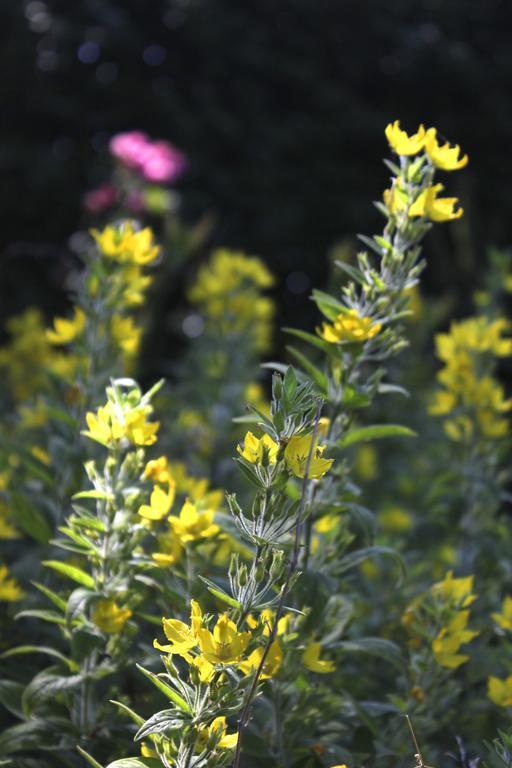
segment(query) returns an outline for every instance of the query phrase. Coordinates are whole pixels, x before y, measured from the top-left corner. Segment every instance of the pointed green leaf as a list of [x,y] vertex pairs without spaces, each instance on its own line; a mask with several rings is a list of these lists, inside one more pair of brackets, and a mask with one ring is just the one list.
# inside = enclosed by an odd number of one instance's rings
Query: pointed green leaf
[[375,425],[353,429],[347,432],[337,443],[338,446],[343,448],[360,442],[398,436],[403,437],[416,437],[417,433],[407,427],[393,424],[387,424],[383,425]]
[[178,706],[182,710],[189,713],[191,711],[189,706],[187,703],[175,690],[156,675],[148,670],[137,664],[138,668],[147,678],[157,688],[170,700]]
[[95,585],[94,579],[88,574],[80,568],[58,561],[51,560],[49,561],[43,561],[42,565],[50,568],[76,582],[88,588],[93,589]]

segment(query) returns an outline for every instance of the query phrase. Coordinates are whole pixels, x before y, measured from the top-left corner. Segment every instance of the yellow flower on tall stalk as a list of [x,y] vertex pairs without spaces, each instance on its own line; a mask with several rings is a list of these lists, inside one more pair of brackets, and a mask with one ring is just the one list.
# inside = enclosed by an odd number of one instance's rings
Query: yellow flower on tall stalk
[[488,696],[491,701],[498,706],[503,707],[508,707],[512,706],[512,676],[510,676],[505,679],[501,679],[495,676],[490,676],[488,679]]
[[152,642],[155,648],[166,653],[179,655],[190,661],[192,658],[190,651],[198,645],[198,636],[202,623],[202,612],[198,603],[194,599],[191,602],[191,621],[190,626],[177,619],[162,619],[164,633],[170,644],[165,645],[161,645],[156,639]]
[[453,572],[449,571],[444,580],[438,582],[432,586],[432,593],[435,597],[439,597],[455,608],[468,608],[476,599],[476,595],[472,594],[474,575],[458,578],[453,578]]
[[95,603],[91,616],[91,620],[99,629],[108,634],[117,634],[122,631],[126,623],[132,615],[132,611],[127,608],[120,608],[114,599],[101,599]]
[[95,229],[90,230],[101,252],[106,256],[120,263],[140,265],[147,265],[152,263],[158,258],[160,247],[154,244],[154,238],[152,230],[148,227],[141,230],[136,229],[134,222],[126,221],[118,226],[108,226],[101,232]]
[[168,515],[173,504],[175,493],[175,485],[170,485],[167,493],[158,486],[155,486],[151,494],[149,505],[141,505],[137,513],[144,519],[152,521],[159,521]]
[[[286,447],[284,456],[288,469],[297,477],[304,479],[313,438],[312,434],[307,436],[295,436],[291,438]],[[324,476],[331,468],[334,460],[321,458],[326,447],[316,444],[313,450],[309,468],[309,477],[313,479],[318,479]]]
[[451,620],[446,627],[443,627],[432,642],[432,649],[436,660],[439,665],[454,670],[471,658],[467,655],[458,653],[461,646],[468,643],[480,633],[466,629],[469,616],[469,611],[459,611]]
[[321,674],[327,674],[333,672],[336,668],[335,662],[330,660],[320,659],[321,649],[321,644],[318,642],[309,642],[302,656],[302,660],[306,668],[311,671]]
[[420,125],[417,131],[409,136],[405,131],[400,128],[400,121],[395,119],[394,123],[389,123],[385,130],[385,134],[391,147],[398,155],[407,156],[416,155],[424,149],[425,145],[426,132],[424,126]]
[[86,413],[86,421],[89,429],[82,431],[82,434],[107,447],[126,439],[134,445],[145,446],[154,444],[157,438],[156,434],[159,428],[159,422],[148,422],[147,420],[150,410],[145,407],[134,408],[125,412],[115,409],[111,402],[104,406],[100,406],[96,413],[90,412]]
[[214,721],[206,728],[201,729],[199,735],[198,750],[200,751],[206,747],[209,741],[213,741],[216,748],[223,750],[234,750],[238,741],[238,732],[227,734],[227,724],[225,716],[221,716],[214,719]]
[[187,499],[183,505],[179,517],[171,516],[168,521],[174,532],[181,542],[185,544],[189,542],[211,538],[219,533],[220,529],[218,525],[213,522],[215,514],[213,510],[198,511],[197,507]]
[[200,628],[197,632],[201,651],[206,660],[213,664],[229,664],[239,662],[249,643],[251,638],[251,632],[239,632],[235,623],[231,620],[227,614],[222,614],[219,618],[212,632],[205,628]]
[[135,355],[138,351],[142,334],[142,328],[137,326],[131,316],[124,317],[120,315],[114,315],[111,322],[111,331],[113,339],[126,354],[130,356]]
[[425,141],[425,148],[429,158],[433,165],[443,171],[452,171],[464,168],[468,163],[469,159],[467,155],[460,157],[461,150],[459,145],[452,146],[447,142],[442,145],[438,143],[437,136],[437,132],[435,128],[431,128],[426,132]]
[[[281,666],[283,658],[283,652],[279,640],[274,640],[270,647],[266,657],[260,675],[261,680],[269,679],[276,676]],[[257,647],[246,659],[239,664],[239,668],[245,676],[254,672],[259,668],[265,649],[262,647]]]
[[259,439],[249,430],[244,437],[243,447],[237,446],[238,453],[244,458],[251,463],[268,465],[276,463],[279,446],[269,435],[265,434]]
[[25,593],[14,577],[10,577],[9,568],[5,565],[0,565],[0,601],[11,602],[16,602],[21,600],[25,597]]
[[49,343],[55,345],[66,345],[73,341],[84,332],[86,321],[86,316],[83,310],[79,307],[74,307],[72,318],[60,318],[58,317],[54,319],[54,329],[48,329],[46,332],[46,337]]
[[490,615],[502,630],[512,632],[512,596],[507,595],[504,599],[502,605],[501,613],[493,613]]
[[315,329],[319,336],[326,341],[332,343],[362,343],[371,339],[379,333],[382,327],[379,322],[375,322],[370,318],[360,316],[356,309],[351,309],[346,312],[342,312],[337,316],[332,325],[323,321],[322,328]]
[[464,212],[462,207],[458,207],[459,202],[457,197],[438,197],[438,193],[444,189],[443,184],[435,184],[428,187],[422,191],[413,203],[408,210],[408,216],[412,218],[419,217],[426,217],[435,222],[440,223],[455,220],[461,217]]

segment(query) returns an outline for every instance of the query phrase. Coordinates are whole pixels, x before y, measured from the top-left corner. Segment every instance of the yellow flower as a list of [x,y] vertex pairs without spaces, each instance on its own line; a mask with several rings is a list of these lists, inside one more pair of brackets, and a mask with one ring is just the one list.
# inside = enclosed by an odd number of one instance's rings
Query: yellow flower
[[55,345],[65,345],[70,343],[82,333],[85,327],[86,320],[86,316],[81,308],[75,307],[73,311],[74,313],[72,319],[60,318],[54,318],[54,330],[50,329],[46,331],[46,337],[49,343]]
[[446,222],[460,218],[464,212],[462,207],[458,207],[458,199],[453,197],[447,198],[436,197],[438,193],[444,189],[443,184],[437,184],[429,186],[421,192],[414,202],[409,208],[408,213],[409,217],[426,217],[435,222]]
[[16,602],[22,600],[26,595],[14,578],[9,578],[9,571],[6,565],[0,565],[0,601],[11,602]]
[[159,254],[159,246],[153,244],[153,232],[148,228],[137,231],[133,222],[125,221],[119,227],[108,226],[101,232],[97,230],[90,231],[103,255],[121,263],[144,265],[150,264],[156,260]]
[[211,682],[215,673],[215,666],[209,662],[201,656],[196,656],[190,663],[196,670],[198,674],[200,682],[207,684]]
[[314,524],[314,528],[317,533],[327,534],[336,529],[339,521],[339,516],[334,514],[326,514],[319,518]]
[[228,614],[223,614],[219,618],[212,633],[205,628],[199,628],[198,633],[199,643],[202,653],[206,660],[213,664],[227,664],[239,662],[251,638],[251,632],[239,632],[235,623],[229,619]]
[[440,145],[437,140],[437,133],[435,128],[431,128],[426,132],[425,147],[429,158],[433,165],[442,170],[447,171],[452,171],[464,168],[468,163],[468,156],[459,157],[461,151],[459,145],[452,146],[448,143]]
[[141,756],[144,757],[149,757],[158,758],[158,753],[146,744],[143,742],[141,745]]
[[175,491],[175,486],[169,486],[168,493],[164,492],[159,486],[155,486],[151,494],[150,500],[150,504],[139,507],[138,514],[146,520],[157,521],[161,520],[168,515],[174,501]]
[[172,530],[157,537],[157,543],[158,551],[152,552],[152,558],[160,567],[168,567],[180,561],[183,556],[183,547],[180,540]]
[[378,518],[383,530],[400,533],[411,529],[413,522],[410,514],[404,509],[397,507],[390,507],[380,512]]
[[488,696],[491,701],[498,706],[503,707],[507,707],[512,706],[512,676],[502,679],[491,675],[488,679]]
[[[305,474],[313,436],[311,435],[302,437],[298,436],[292,437],[285,450],[285,460],[288,468],[296,477],[303,478]],[[315,445],[313,451],[309,469],[309,478],[318,479],[324,476],[330,469],[334,460],[321,458],[326,446]]]
[[[275,612],[271,609],[265,609],[261,611],[259,618],[259,622],[252,614],[248,614],[246,621],[249,627],[253,630],[257,628],[260,623],[263,627],[263,637],[269,637],[275,618]],[[277,635],[278,637],[283,635],[287,632],[292,616],[291,614],[286,614],[278,620]]]
[[[271,644],[262,669],[260,679],[268,679],[276,676],[282,663],[283,655],[281,645],[277,639]],[[239,664],[239,668],[244,675],[248,675],[255,671],[259,668],[264,651],[264,647],[257,647],[247,658],[247,659]]]
[[435,596],[439,596],[446,600],[455,607],[460,608],[465,608],[472,604],[477,597],[472,592],[474,575],[460,578],[453,578],[453,572],[449,571],[444,580],[437,583],[432,586],[432,592]]
[[398,155],[409,156],[416,155],[424,148],[426,133],[424,126],[420,125],[416,133],[408,136],[406,132],[400,129],[400,123],[397,119],[394,123],[389,123],[385,130],[385,134],[391,147]]
[[96,602],[90,618],[96,626],[105,633],[112,634],[117,634],[122,631],[126,623],[132,615],[132,611],[127,608],[120,608],[113,599],[102,599]]
[[114,315],[111,322],[111,330],[112,336],[122,350],[128,355],[135,355],[139,348],[142,332],[142,328],[136,326],[131,316],[125,317],[118,315]]
[[198,644],[198,633],[200,629],[202,621],[202,613],[199,605],[195,600],[191,600],[191,622],[190,626],[177,619],[162,619],[164,633],[169,641],[169,645],[162,645],[155,639],[152,644],[157,649],[170,654],[176,654],[182,656],[190,661],[191,657],[189,652]]
[[212,510],[198,511],[196,506],[187,499],[182,508],[179,517],[171,516],[169,522],[173,530],[183,543],[214,537],[219,531],[219,526],[213,522],[214,518],[214,513]]
[[503,601],[502,606],[502,613],[492,613],[491,616],[494,620],[503,630],[508,631],[512,631],[512,596],[506,596]]
[[466,629],[467,623],[469,616],[469,611],[461,611],[454,616],[447,627],[442,628],[432,643],[432,648],[437,663],[441,666],[451,669],[457,668],[464,663],[469,660],[469,656],[457,653],[462,645],[468,643],[480,633]]
[[0,540],[10,540],[20,538],[20,534],[11,522],[9,518],[9,508],[4,501],[0,500]]
[[206,728],[201,729],[199,736],[199,750],[203,749],[211,738],[215,743],[215,748],[230,750],[235,749],[238,741],[238,733],[228,734],[226,719],[223,715],[214,719],[214,721]]
[[147,422],[148,408],[137,408],[124,413],[115,409],[110,402],[106,405],[99,407],[96,413],[88,412],[85,417],[89,429],[81,433],[95,441],[100,443],[106,447],[123,439],[129,440],[132,444],[141,446],[152,445],[156,440],[156,433],[159,427],[159,422]]
[[335,670],[336,666],[334,661],[320,659],[321,645],[319,642],[309,642],[302,656],[302,661],[308,670],[321,674],[327,674],[332,672]]
[[266,465],[271,464],[275,464],[277,460],[277,454],[280,446],[265,433],[261,438],[257,438],[252,432],[248,431],[244,438],[243,449],[237,445],[237,450],[240,455],[248,461],[252,463],[260,463]]
[[173,483],[175,486],[175,481],[171,477],[168,460],[165,456],[162,456],[157,459],[151,460],[147,463],[143,473],[143,478],[151,480],[157,483],[164,484]]
[[361,343],[371,339],[379,333],[382,327],[379,322],[373,322],[371,318],[359,316],[356,309],[351,309],[338,315],[334,321],[334,325],[323,322],[321,329],[317,327],[316,332],[321,338],[330,343],[358,342]]

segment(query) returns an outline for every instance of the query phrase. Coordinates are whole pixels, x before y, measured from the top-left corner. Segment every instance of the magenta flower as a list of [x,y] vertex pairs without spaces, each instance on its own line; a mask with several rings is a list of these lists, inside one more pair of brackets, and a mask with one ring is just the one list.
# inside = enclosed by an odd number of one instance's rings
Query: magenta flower
[[125,133],[118,134],[111,139],[110,146],[111,153],[125,166],[134,170],[147,181],[154,183],[173,183],[183,172],[186,165],[185,155],[166,140],[152,141],[145,133],[138,131],[133,131]]
[[108,209],[117,201],[118,195],[118,191],[116,187],[110,184],[106,183],[86,193],[83,198],[83,204],[86,209],[92,213],[100,213]]
[[151,143],[149,138],[145,133],[138,131],[116,134],[111,140],[109,146],[111,154],[119,160],[123,165],[137,170],[141,168],[145,156]]

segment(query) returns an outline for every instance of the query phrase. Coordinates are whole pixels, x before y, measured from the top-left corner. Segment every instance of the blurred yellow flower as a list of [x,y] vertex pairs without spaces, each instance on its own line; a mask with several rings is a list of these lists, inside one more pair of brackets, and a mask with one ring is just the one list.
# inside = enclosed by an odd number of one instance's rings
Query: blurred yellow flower
[[125,438],[134,445],[144,446],[151,445],[157,441],[156,433],[159,427],[159,422],[148,422],[149,408],[141,407],[123,412],[119,409],[115,409],[110,402],[104,406],[100,406],[96,413],[90,412],[86,413],[86,421],[89,429],[81,432],[87,437],[107,447]]
[[512,596],[507,595],[504,599],[502,605],[502,609],[501,613],[492,613],[491,616],[494,620],[503,630],[508,631],[512,631]]
[[488,696],[491,701],[498,706],[503,707],[508,707],[512,706],[512,676],[510,676],[505,679],[501,679],[495,676],[490,676],[488,679]]
[[409,208],[408,213],[409,217],[426,217],[433,221],[438,223],[450,221],[460,218],[464,212],[462,207],[458,207],[458,199],[454,197],[448,197],[444,198],[436,196],[444,189],[442,183],[429,186],[423,190]]
[[127,608],[122,608],[118,606],[114,599],[101,599],[96,602],[90,618],[94,624],[105,633],[112,634],[117,634],[122,631],[126,623],[132,615],[132,611]]
[[145,265],[153,263],[158,257],[160,249],[154,242],[152,230],[148,227],[138,231],[133,222],[126,221],[118,226],[108,226],[101,232],[95,229],[91,230],[91,234],[95,240],[100,250],[104,255],[121,263],[127,263],[139,265]]
[[86,316],[83,310],[76,306],[73,311],[73,317],[69,319],[56,317],[54,320],[54,330],[50,329],[46,331],[46,337],[49,343],[55,345],[64,345],[68,344],[77,338],[84,331],[86,322]]
[[158,486],[155,486],[151,494],[149,505],[143,505],[139,507],[138,514],[144,519],[152,521],[157,521],[161,520],[168,515],[174,501],[175,491],[175,486],[169,484],[169,489],[167,493]]
[[199,511],[196,506],[187,499],[183,505],[179,517],[173,516],[169,517],[169,523],[177,537],[184,543],[210,538],[218,534],[220,530],[219,526],[213,522],[215,513],[211,510]]
[[335,670],[336,666],[334,661],[320,659],[321,645],[319,642],[309,642],[302,656],[302,661],[308,670],[321,674],[327,674],[332,672]]
[[21,600],[25,597],[25,593],[19,585],[15,578],[10,577],[8,567],[4,565],[0,565],[0,601],[11,602],[16,602]]
[[424,126],[420,125],[416,133],[409,136],[406,132],[400,129],[400,121],[397,120],[393,123],[388,124],[385,130],[385,134],[391,147],[398,155],[409,156],[418,154],[424,148],[426,133]]
[[[281,646],[278,640],[274,640],[270,647],[261,671],[260,680],[268,679],[276,676],[282,663],[283,653]],[[257,647],[247,658],[247,659],[239,664],[239,668],[245,675],[249,675],[259,668],[264,652],[264,647]]]
[[459,157],[461,151],[459,145],[451,146],[449,143],[439,144],[437,138],[437,132],[435,128],[431,128],[427,130],[425,138],[425,147],[429,158],[433,165],[438,168],[445,171],[452,171],[464,168],[468,163],[469,159],[467,155]]
[[346,312],[340,313],[334,321],[334,325],[323,322],[322,327],[316,329],[319,336],[329,343],[360,342],[364,342],[371,339],[379,333],[382,327],[380,323],[372,321],[371,317],[360,317],[356,309],[351,309]]

